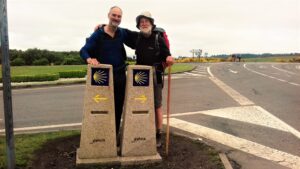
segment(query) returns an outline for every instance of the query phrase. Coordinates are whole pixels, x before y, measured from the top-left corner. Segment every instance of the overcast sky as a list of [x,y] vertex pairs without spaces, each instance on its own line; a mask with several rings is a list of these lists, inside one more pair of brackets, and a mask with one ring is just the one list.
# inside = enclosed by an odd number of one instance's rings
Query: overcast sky
[[[300,52],[300,0],[185,0],[83,0],[8,0],[8,16],[10,49],[21,49],[36,48],[62,51],[79,50],[84,44],[85,38],[91,34],[96,24],[108,22],[107,15],[109,8],[116,5],[123,9],[123,18],[120,26],[136,31],[135,17],[143,11],[150,11],[155,19],[155,23],[166,30],[170,40],[172,55],[176,57],[181,56],[191,56],[190,49],[201,49],[210,55],[215,54],[248,53],[281,53]],[[128,49],[128,55],[133,55],[133,51]]]

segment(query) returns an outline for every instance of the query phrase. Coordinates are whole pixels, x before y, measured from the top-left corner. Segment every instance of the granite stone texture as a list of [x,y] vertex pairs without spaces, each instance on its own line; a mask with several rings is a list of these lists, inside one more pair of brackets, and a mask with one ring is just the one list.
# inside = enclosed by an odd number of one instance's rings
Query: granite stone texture
[[121,153],[122,163],[126,165],[126,160],[129,163],[136,163],[141,160],[142,161],[148,162],[161,160],[161,158],[157,152],[156,148],[155,125],[154,95],[153,88],[153,80],[152,67],[148,66],[130,65],[127,70],[126,90],[123,117],[123,124],[121,140]]
[[111,65],[100,64],[96,66],[88,65],[87,79],[86,84],[84,100],[83,117],[81,135],[80,142],[80,146],[77,151],[77,157],[76,164],[85,163],[94,163],[95,161],[102,162],[106,163],[115,161],[119,161],[117,154],[116,137],[115,120],[113,79],[112,69]]

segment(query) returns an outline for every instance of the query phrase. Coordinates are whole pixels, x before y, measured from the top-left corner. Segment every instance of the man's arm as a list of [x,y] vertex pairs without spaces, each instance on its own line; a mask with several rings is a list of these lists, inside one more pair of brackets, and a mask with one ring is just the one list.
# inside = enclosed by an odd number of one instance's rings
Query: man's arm
[[[128,30],[130,29],[120,28],[123,29],[125,32],[125,36],[124,34],[125,38],[124,41],[125,45],[133,49],[137,48],[136,47],[136,42],[138,35],[139,32]],[[104,24],[98,24],[94,29],[94,31],[96,31],[100,29],[102,27],[106,25]]]
[[165,42],[163,38],[159,37],[158,41],[159,41],[160,56],[164,58],[162,59],[165,60],[167,64],[167,66],[173,65],[174,64],[174,60],[172,56],[171,55],[170,51]]
[[136,41],[138,37],[139,32],[133,31],[126,29],[124,29],[126,35],[125,36],[124,42],[126,46],[127,46],[133,49],[136,49]]
[[93,57],[95,57],[96,56],[91,56],[92,51],[95,51],[97,46],[100,45],[101,45],[100,42],[101,34],[101,30],[97,30],[99,31],[95,31],[90,37],[86,39],[86,41],[85,45],[81,48],[80,53],[81,58],[85,60],[88,64],[92,64],[95,65],[99,64],[99,61]]

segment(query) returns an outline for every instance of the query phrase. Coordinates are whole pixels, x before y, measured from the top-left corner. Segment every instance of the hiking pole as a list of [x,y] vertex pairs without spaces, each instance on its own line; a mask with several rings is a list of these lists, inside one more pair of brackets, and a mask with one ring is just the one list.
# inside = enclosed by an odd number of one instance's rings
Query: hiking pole
[[170,129],[169,124],[170,108],[170,95],[171,79],[171,66],[169,66],[168,69],[168,86],[167,101],[167,122],[166,137],[166,154],[168,157],[169,141],[169,127]]

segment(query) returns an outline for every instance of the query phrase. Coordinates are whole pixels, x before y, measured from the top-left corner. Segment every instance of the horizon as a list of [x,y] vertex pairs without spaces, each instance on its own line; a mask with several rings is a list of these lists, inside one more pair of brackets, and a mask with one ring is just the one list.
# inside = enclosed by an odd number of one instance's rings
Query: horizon
[[[296,16],[300,16],[300,2],[296,0],[265,0],[261,1],[255,0],[251,0],[241,2],[238,0],[205,0],[201,2],[193,0],[188,0],[183,4],[178,0],[167,0],[162,2],[155,0],[150,2],[146,1],[130,0],[125,1],[121,0],[112,1],[94,0],[87,1],[79,0],[44,0],[42,4],[39,0],[32,0],[22,1],[12,0],[8,2],[8,17],[9,39],[11,49],[24,50],[31,48],[45,49],[53,51],[79,51],[84,44],[86,38],[92,33],[95,26],[100,23],[107,23],[107,14],[110,7],[116,5],[122,8],[123,12],[122,22],[120,26],[136,31],[135,22],[135,17],[144,10],[150,11],[155,19],[155,24],[165,29],[168,35],[171,45],[171,52],[173,57],[186,56],[192,56],[191,49],[203,49],[202,55],[207,52],[208,56],[215,55],[242,53],[251,53],[255,54],[272,53],[300,53],[300,19]],[[127,54],[130,56],[134,55],[134,51],[126,47]],[[168,11],[164,8],[168,5]]]

